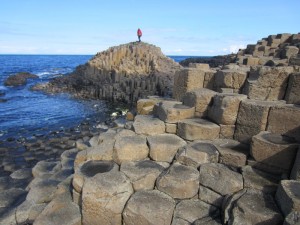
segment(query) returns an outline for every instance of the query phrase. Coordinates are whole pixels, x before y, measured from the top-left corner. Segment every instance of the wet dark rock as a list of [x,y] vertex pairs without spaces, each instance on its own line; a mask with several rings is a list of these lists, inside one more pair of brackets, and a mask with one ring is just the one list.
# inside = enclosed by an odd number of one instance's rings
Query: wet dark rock
[[32,78],[30,79],[38,78],[38,76],[36,75],[25,72],[20,72],[22,73],[18,73],[7,78],[4,83],[5,86],[16,86],[25,85],[27,83],[27,79]]

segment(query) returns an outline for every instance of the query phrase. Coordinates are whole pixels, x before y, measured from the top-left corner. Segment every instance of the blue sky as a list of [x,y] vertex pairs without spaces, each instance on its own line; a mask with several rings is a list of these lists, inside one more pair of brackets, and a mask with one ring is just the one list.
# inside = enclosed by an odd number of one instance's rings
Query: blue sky
[[0,54],[94,54],[107,48],[137,40],[136,33],[137,28],[141,28],[143,32],[142,42],[143,41],[159,46],[166,55],[218,55],[234,52],[239,48],[243,48],[248,44],[254,43],[258,40],[271,34],[284,33],[300,33],[299,12],[300,4],[299,0],[218,0],[147,0],[49,0],[0,0]]

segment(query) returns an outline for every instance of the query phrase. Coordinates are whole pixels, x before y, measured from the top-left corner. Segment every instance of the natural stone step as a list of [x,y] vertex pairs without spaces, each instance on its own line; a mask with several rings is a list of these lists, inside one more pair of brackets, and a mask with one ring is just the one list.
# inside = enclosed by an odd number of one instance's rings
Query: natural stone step
[[215,139],[219,137],[220,129],[218,125],[207,120],[202,119],[198,118],[193,118],[195,119],[186,119],[179,122],[178,121],[178,126],[177,135],[183,138],[184,139],[192,141],[195,140],[211,140]]
[[158,135],[148,136],[147,139],[149,145],[150,153],[150,157],[152,160],[166,162],[172,162],[175,155],[180,148],[186,145],[186,142],[182,139],[176,135],[172,134],[160,134]]
[[189,92],[188,92],[184,95],[182,100],[184,105],[186,105],[191,107],[195,107],[195,116],[200,117],[206,117],[213,98],[213,97],[218,93],[214,91],[209,89],[204,88],[200,88]]
[[148,191],[139,191],[134,193],[131,197],[127,203],[123,213],[123,218],[124,224],[137,225],[147,224],[150,225],[170,225],[172,221],[172,218],[175,206],[175,201],[171,197],[164,193],[157,190],[150,190]]
[[250,152],[251,155],[256,161],[286,170],[289,173],[293,165],[297,152],[298,148],[298,144],[292,139],[288,137],[278,134],[274,134],[266,131],[262,131],[257,135],[253,136],[252,141]]
[[145,161],[126,162],[122,163],[120,169],[120,171],[124,173],[130,180],[133,186],[134,190],[134,191],[147,190],[153,190],[154,188],[157,177],[159,176],[164,169],[164,167],[153,161],[149,160],[143,160]]
[[264,224],[281,225],[283,222],[283,218],[272,196],[256,190],[250,189],[245,189],[242,193],[237,193],[237,197],[234,196],[230,197],[235,199],[224,204],[224,211],[226,211],[226,215],[223,222],[225,224]]
[[297,154],[294,164],[294,166],[293,167],[290,175],[290,179],[292,179],[300,181],[300,149],[299,151],[300,147],[299,146]]
[[249,147],[246,145],[234,140],[228,139],[216,139],[212,141],[212,144],[214,144],[219,152],[219,162],[226,165],[230,166],[239,167],[246,165],[247,158],[249,154]]
[[198,192],[199,186],[199,173],[195,168],[178,164],[173,164],[170,168],[159,176],[157,180],[156,185],[157,189],[169,195],[174,198],[181,199],[185,199],[194,197]]
[[300,183],[299,181],[289,180],[282,180],[276,193],[276,199],[284,215],[286,216],[293,211],[297,211],[300,212]]
[[202,164],[207,163],[217,163],[219,159],[219,153],[216,147],[212,144],[199,141],[195,141],[191,143],[184,147],[179,150],[176,156],[176,161],[184,165],[191,166],[197,168]]
[[82,224],[98,224],[100,220],[102,224],[111,224],[122,225],[122,213],[125,205],[128,200],[133,192],[133,189],[129,179],[122,172],[113,171],[105,173],[98,173],[93,178],[87,179],[83,187],[82,192]]
[[165,133],[165,126],[164,122],[159,119],[154,117],[151,115],[137,115],[135,118],[133,125],[134,131],[138,134],[149,135],[153,135]]
[[163,101],[159,103],[158,104],[155,110],[155,115],[161,120],[167,123],[176,123],[181,120],[194,117],[195,109],[195,107],[192,107],[184,105],[180,102],[174,101]]

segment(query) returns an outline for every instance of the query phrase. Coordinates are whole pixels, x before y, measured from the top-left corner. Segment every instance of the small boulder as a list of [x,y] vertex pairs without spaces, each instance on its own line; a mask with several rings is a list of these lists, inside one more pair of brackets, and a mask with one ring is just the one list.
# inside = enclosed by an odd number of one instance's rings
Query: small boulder
[[137,134],[150,135],[155,135],[165,133],[165,126],[164,122],[159,119],[154,117],[150,115],[137,115],[135,118],[133,125],[134,129],[134,130]]

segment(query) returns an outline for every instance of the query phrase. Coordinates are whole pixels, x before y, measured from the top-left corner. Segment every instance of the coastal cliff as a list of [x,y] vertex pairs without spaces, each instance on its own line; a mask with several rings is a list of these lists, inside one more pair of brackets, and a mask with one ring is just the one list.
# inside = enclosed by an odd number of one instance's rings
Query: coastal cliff
[[159,48],[153,45],[141,42],[134,42],[118,46],[112,47],[105,51],[97,53],[94,57],[85,64],[78,66],[74,72],[68,76],[57,78],[46,84],[35,87],[35,89],[39,89],[54,93],[59,92],[68,92],[73,94],[78,97],[85,98],[103,99],[113,101],[119,101],[129,103],[134,103],[139,99],[151,95],[156,95],[165,96],[171,94],[174,75],[176,71],[180,69],[180,65],[164,55]]

